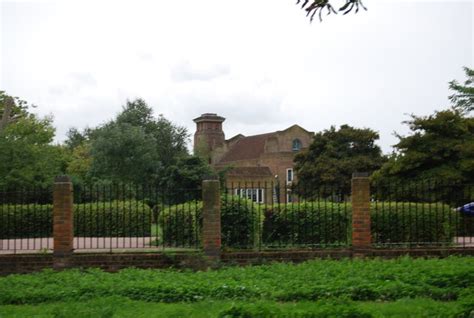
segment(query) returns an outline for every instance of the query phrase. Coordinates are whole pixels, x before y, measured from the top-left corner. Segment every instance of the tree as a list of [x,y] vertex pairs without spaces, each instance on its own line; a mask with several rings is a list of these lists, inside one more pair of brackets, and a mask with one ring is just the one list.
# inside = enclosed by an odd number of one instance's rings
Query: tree
[[174,204],[192,200],[197,200],[201,198],[201,184],[204,177],[213,174],[211,167],[201,158],[197,156],[191,156],[187,157],[181,158],[175,164],[168,167],[165,172],[163,177],[160,181],[161,187],[166,190],[167,196],[170,200],[169,204]]
[[372,172],[380,168],[384,161],[380,147],[375,144],[375,141],[379,139],[378,133],[368,128],[362,129],[354,128],[348,125],[342,125],[338,131],[333,125],[329,130],[322,131],[316,134],[308,150],[300,154],[295,157],[295,168],[297,179],[296,191],[304,197],[309,198],[316,196],[320,194],[327,195],[336,190],[338,194],[349,194],[351,177],[354,172]]
[[5,91],[0,91],[0,113],[2,114],[0,117],[0,133],[4,129],[10,124],[15,122],[19,119],[27,114],[28,106],[27,102],[22,100],[17,97],[8,96]]
[[[66,166],[66,158],[64,149],[56,145],[52,145],[55,131],[53,126],[51,117],[40,118],[35,115],[28,112],[25,103],[18,104],[11,104],[9,119],[6,124],[0,132],[0,187],[12,191],[17,191],[21,188],[44,187],[51,185],[55,176],[64,173]],[[6,97],[11,101],[16,99]],[[6,109],[5,104],[2,109]],[[6,94],[2,95],[5,99]]]
[[[399,141],[395,146],[396,151],[378,172],[374,174],[373,178],[380,188],[384,188],[395,187],[408,189],[409,184],[419,188],[430,186],[430,196],[441,198],[451,196],[457,191],[462,191],[462,187],[456,189],[455,184],[460,185],[474,181],[474,118],[466,116],[464,112],[456,108],[438,111],[432,115],[419,117],[411,114],[411,119],[405,122],[413,133],[407,136],[398,135]],[[417,199],[415,195],[407,197],[411,191],[407,190],[404,198],[412,200]]]
[[[327,15],[330,15],[332,13],[337,14],[335,7],[331,4],[334,1],[326,0],[297,0],[297,4],[302,3],[302,8],[307,12],[307,16],[310,16],[310,21],[312,21],[315,15],[319,13],[319,18],[322,22],[322,14],[324,9],[328,10],[327,11]],[[367,10],[365,6],[363,5],[362,0],[345,0],[345,3],[337,10],[345,12],[343,14],[345,15],[349,13],[354,9],[357,14],[360,8]]]
[[460,84],[455,80],[449,82],[449,86],[450,90],[454,91],[453,95],[449,96],[449,99],[452,103],[454,107],[462,111],[468,112],[474,110],[474,70],[464,66],[464,69],[467,79],[464,83],[464,86]]
[[89,132],[90,140],[90,153],[92,158],[91,169],[91,176],[98,179],[105,179],[117,182],[125,182],[139,184],[147,183],[158,184],[165,172],[166,168],[175,163],[180,157],[187,156],[186,141],[188,137],[187,130],[183,127],[175,125],[161,115],[157,118],[153,117],[153,110],[141,99],[127,102],[122,111],[115,119],[104,125]]

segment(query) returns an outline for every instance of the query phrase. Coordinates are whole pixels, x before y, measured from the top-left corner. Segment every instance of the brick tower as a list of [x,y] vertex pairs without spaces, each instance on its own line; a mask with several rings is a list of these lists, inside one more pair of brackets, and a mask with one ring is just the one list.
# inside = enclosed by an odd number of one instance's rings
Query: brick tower
[[211,164],[212,164],[212,151],[218,147],[223,145],[225,141],[225,136],[222,128],[222,124],[226,119],[214,113],[206,113],[193,120],[196,124],[196,131],[194,135],[194,154],[199,156],[203,158]]

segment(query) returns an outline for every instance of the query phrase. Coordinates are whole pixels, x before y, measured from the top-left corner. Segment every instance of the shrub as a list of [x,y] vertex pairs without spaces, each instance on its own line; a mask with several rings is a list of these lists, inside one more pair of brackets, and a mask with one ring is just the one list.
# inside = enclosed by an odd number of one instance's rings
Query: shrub
[[237,248],[249,248],[258,246],[260,244],[260,240],[262,233],[262,227],[264,219],[263,206],[238,196],[227,195],[222,197],[222,205],[221,209],[222,213],[222,242],[223,246]]
[[378,202],[371,205],[371,225],[373,242],[386,244],[397,243],[412,243],[416,244],[439,243],[452,243],[459,223],[459,214],[451,209],[448,205],[437,203]]
[[[307,202],[269,206],[265,210],[265,219],[263,229],[263,244],[272,246],[293,245],[344,245],[350,243],[351,223],[352,208],[350,203],[336,203],[322,201],[318,202]],[[453,239],[457,232],[460,221],[459,215],[447,205],[436,203],[409,203],[379,202],[371,204],[371,226],[373,242],[377,244],[402,243],[453,243]]]
[[[151,231],[151,209],[146,205],[137,201],[112,201],[110,202],[102,202],[83,204],[76,204],[74,208],[74,236],[108,237],[149,236]],[[52,205],[38,205],[30,204],[28,205],[0,205],[0,238],[5,239],[46,237],[52,237],[53,225]]]
[[159,212],[158,221],[162,235],[160,243],[169,246],[184,246],[182,245],[195,246],[200,244],[200,234],[202,226],[202,201],[192,201],[186,203],[170,206]]
[[149,206],[139,201],[129,200],[131,201],[118,201],[102,202],[82,204],[75,205],[74,212],[74,232],[75,236],[110,237],[146,237],[151,235],[152,217],[152,211]]
[[0,239],[32,238],[37,237],[48,237],[52,236],[53,226],[52,205],[26,204],[4,204],[0,206]]
[[347,204],[342,203],[320,202],[302,202],[304,203],[280,204],[265,207],[265,219],[263,227],[263,244],[272,246],[293,245],[339,245],[347,243],[350,230],[350,211]]
[[[221,221],[222,245],[226,247],[232,247],[239,248],[256,246],[259,242],[263,218],[261,206],[249,200],[241,198],[237,196],[223,195],[221,198]],[[162,228],[163,236],[163,242],[165,245],[178,246],[187,243],[191,245],[196,245],[201,244],[202,214],[202,201],[190,202],[172,206],[166,208],[159,214],[159,223]]]

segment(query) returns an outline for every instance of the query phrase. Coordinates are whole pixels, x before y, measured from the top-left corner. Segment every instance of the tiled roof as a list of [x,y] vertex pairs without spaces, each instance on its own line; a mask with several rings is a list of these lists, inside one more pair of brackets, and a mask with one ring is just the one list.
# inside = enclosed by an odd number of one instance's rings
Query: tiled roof
[[226,174],[227,176],[234,177],[272,177],[272,173],[269,167],[232,167]]
[[219,163],[227,163],[237,161],[239,160],[256,159],[260,157],[260,155],[264,153],[265,143],[268,138],[276,134],[275,132],[270,133],[252,136],[244,137],[237,141],[235,145],[223,156]]

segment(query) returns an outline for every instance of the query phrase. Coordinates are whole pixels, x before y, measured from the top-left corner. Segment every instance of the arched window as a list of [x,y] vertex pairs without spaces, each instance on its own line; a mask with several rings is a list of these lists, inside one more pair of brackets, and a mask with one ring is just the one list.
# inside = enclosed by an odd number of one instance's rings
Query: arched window
[[292,149],[293,151],[297,151],[301,150],[302,145],[300,140],[298,139],[294,139],[292,143]]

